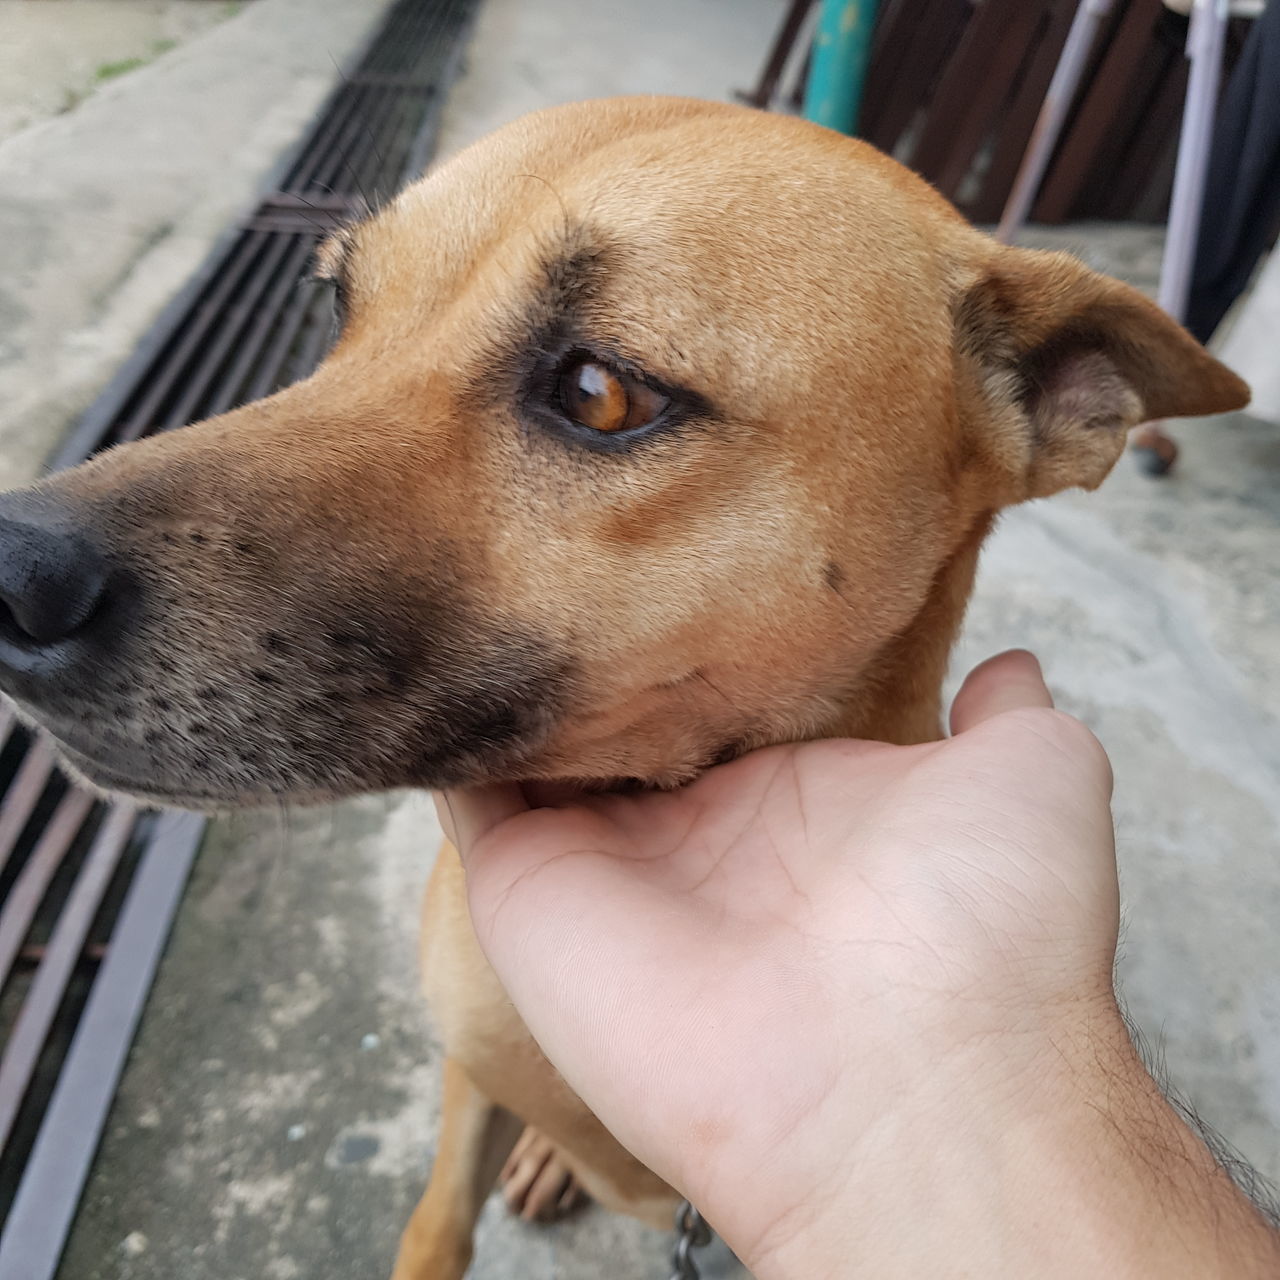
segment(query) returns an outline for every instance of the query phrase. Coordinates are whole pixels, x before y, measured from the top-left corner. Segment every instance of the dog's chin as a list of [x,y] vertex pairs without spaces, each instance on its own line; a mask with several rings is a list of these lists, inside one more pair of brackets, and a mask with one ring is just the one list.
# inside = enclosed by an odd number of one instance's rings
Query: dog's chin
[[282,793],[266,788],[248,788],[233,791],[211,790],[194,780],[189,784],[166,784],[152,777],[137,776],[110,767],[52,739],[54,757],[73,782],[110,800],[124,800],[143,807],[183,809],[210,814],[283,805],[305,805],[330,803],[342,797],[337,791],[320,788]]
[[107,798],[121,798],[140,805],[184,809],[213,814],[252,809],[325,805],[357,796],[404,789],[437,790],[509,782],[521,783],[535,805],[564,803],[576,794],[674,789],[689,782],[709,768],[741,754],[749,745],[738,741],[678,762],[670,760],[660,767],[649,743],[643,758],[628,751],[624,744],[614,744],[599,761],[548,756],[531,744],[507,744],[492,751],[450,750],[447,741],[427,755],[417,754],[416,767],[402,771],[386,764],[363,771],[350,760],[342,761],[333,778],[317,778],[304,768],[291,769],[286,761],[276,760],[272,777],[259,776],[215,755],[212,770],[156,767],[155,759],[132,759],[122,745],[79,740],[73,745],[24,714],[22,718],[51,746],[58,761],[74,781]]
[[123,799],[141,806],[182,809],[211,814],[267,808],[321,806],[360,796],[406,789],[431,790],[515,780],[526,775],[523,761],[512,758],[486,762],[467,755],[419,776],[360,776],[357,772],[332,782],[285,775],[267,780],[248,777],[221,786],[206,776],[162,778],[146,766],[131,771],[117,753],[87,754],[35,726],[42,739],[49,744],[56,760],[73,781],[109,800]]

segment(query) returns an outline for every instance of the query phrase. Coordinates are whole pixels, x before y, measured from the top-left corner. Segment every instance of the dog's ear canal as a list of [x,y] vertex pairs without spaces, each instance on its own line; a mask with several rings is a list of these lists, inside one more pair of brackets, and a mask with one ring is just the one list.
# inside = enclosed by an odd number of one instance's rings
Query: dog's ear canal
[[1013,499],[1042,496],[1071,486],[1097,487],[1123,451],[1128,428],[1146,420],[1217,413],[1242,407],[1249,401],[1249,388],[1149,299],[1131,287],[1090,270],[1069,255],[1001,247],[964,284],[955,303],[957,370],[962,406],[970,428],[986,438],[973,442],[981,453],[1015,474]]

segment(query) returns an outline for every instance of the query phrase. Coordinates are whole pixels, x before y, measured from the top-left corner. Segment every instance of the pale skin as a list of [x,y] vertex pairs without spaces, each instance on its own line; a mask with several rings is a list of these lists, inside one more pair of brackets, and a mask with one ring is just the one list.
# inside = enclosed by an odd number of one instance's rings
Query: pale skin
[[1015,651],[973,671],[954,702],[950,740],[911,747],[834,740],[761,750],[676,792],[547,800],[509,785],[447,794],[441,814],[465,861],[472,914],[480,943],[540,1046],[572,1086],[628,1149],[697,1204],[760,1280],[796,1280],[816,1276],[1256,1277],[1280,1275],[1280,1240],[1159,1092],[1129,1041],[1112,986],[1119,910],[1107,756],[1089,731],[1054,707],[1034,657]]

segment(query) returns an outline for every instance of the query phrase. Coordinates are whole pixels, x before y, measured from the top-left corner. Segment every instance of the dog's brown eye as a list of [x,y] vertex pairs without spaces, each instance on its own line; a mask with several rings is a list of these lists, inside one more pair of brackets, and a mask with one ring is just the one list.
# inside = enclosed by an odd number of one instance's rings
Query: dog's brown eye
[[669,404],[669,399],[627,374],[618,373],[595,361],[583,360],[573,364],[561,374],[558,390],[561,407],[571,420],[597,431],[610,432],[645,426],[654,421]]

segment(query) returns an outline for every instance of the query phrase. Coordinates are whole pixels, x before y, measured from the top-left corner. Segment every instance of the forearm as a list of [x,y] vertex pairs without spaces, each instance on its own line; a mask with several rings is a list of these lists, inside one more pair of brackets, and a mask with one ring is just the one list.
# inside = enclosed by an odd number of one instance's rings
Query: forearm
[[973,1275],[1073,1280],[1092,1275],[1117,1280],[1180,1276],[1239,1280],[1280,1275],[1280,1239],[1162,1095],[1134,1051],[1117,1013],[1052,1047],[1035,1071],[1014,1073],[1004,1080],[945,1081],[920,1107],[885,1113],[865,1140],[852,1144],[843,1176],[816,1195],[812,1212],[792,1215],[743,1251],[758,1280],[874,1275],[880,1280]]

